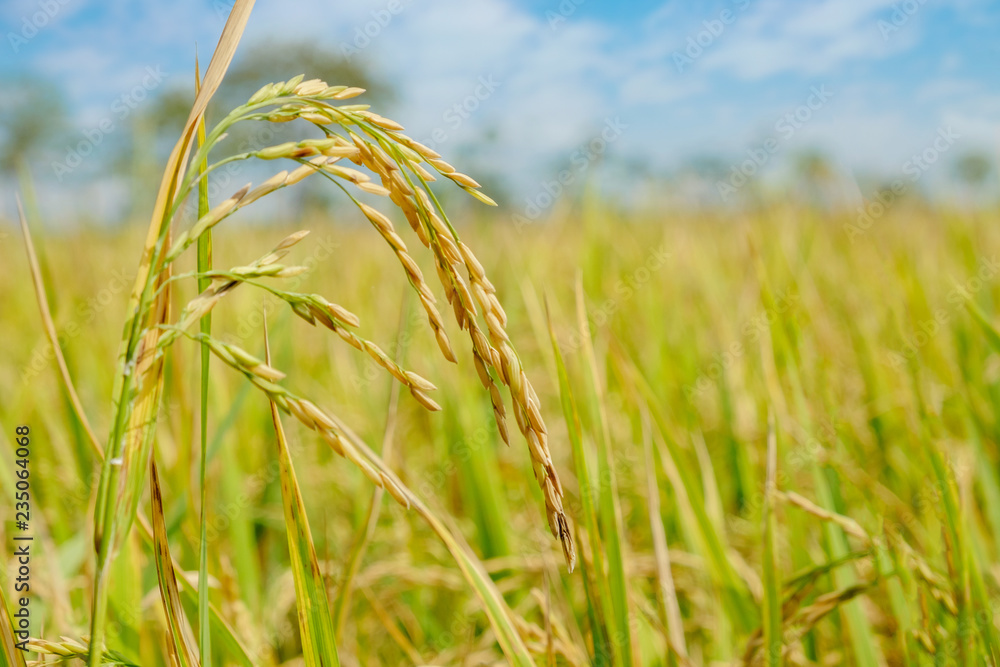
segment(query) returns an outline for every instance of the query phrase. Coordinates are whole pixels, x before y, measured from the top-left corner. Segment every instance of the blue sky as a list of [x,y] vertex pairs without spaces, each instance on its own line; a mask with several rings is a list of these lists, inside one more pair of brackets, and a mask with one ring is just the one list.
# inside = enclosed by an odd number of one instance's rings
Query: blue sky
[[[944,127],[956,138],[924,182],[943,181],[953,158],[971,148],[995,154],[1000,138],[999,3],[974,0],[888,2],[879,0],[725,0],[718,2],[604,2],[596,0],[437,0],[381,0],[346,2],[303,1],[291,3],[257,2],[243,46],[267,38],[318,40],[363,60],[400,88],[396,116],[414,137],[430,142],[437,128],[441,153],[470,152],[487,131],[497,139],[476,158],[515,171],[522,202],[542,183],[574,165],[574,156],[612,123],[621,129],[602,148],[608,158],[669,173],[697,156],[712,156],[735,168],[772,138],[778,142],[760,173],[780,175],[794,153],[814,147],[826,151],[843,174],[899,174],[912,155],[928,150]],[[94,127],[153,70],[165,74],[153,89],[189,85],[195,45],[207,56],[224,23],[224,0],[179,0],[169,3],[67,0],[7,0],[0,8],[4,40],[0,74],[36,74],[64,89],[81,133]],[[775,129],[784,117],[799,113],[791,133]],[[454,104],[476,108],[456,115]]]

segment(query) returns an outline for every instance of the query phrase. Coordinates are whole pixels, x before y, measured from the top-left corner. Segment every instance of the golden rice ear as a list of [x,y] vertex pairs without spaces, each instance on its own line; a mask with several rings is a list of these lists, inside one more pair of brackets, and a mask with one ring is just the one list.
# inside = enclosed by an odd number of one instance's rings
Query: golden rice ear
[[[208,133],[203,111],[229,63],[253,2],[237,0],[222,40],[200,90],[183,135],[171,155],[158,196],[146,248],[130,304],[125,341],[115,428],[125,433],[125,455],[111,458],[123,468],[130,500],[137,498],[134,473],[129,472],[130,456],[152,447],[151,430],[163,382],[164,351],[182,334],[202,345],[202,350],[238,372],[271,400],[272,412],[287,411],[308,428],[320,432],[333,449],[406,506],[418,503],[395,476],[334,417],[282,385],[283,372],[239,346],[213,338],[206,317],[220,300],[242,285],[262,288],[285,301],[299,318],[324,326],[377,363],[429,411],[441,410],[430,394],[436,387],[424,377],[400,367],[381,347],[349,330],[360,324],[355,314],[320,297],[271,287],[273,280],[301,275],[306,267],[278,263],[305,234],[294,233],[254,262],[222,271],[211,265],[207,232],[241,208],[315,174],[340,186],[392,250],[417,295],[445,359],[457,360],[433,291],[389,215],[354,197],[358,192],[388,198],[399,207],[422,244],[430,250],[442,285],[459,326],[470,334],[477,374],[487,389],[502,440],[509,442],[502,385],[509,387],[515,416],[527,441],[535,475],[542,489],[549,525],[561,539],[571,539],[561,504],[562,487],[554,473],[538,405],[529,405],[526,397],[533,395],[505,328],[507,319],[481,266],[461,240],[428,184],[441,175],[485,202],[493,201],[475,192],[480,183],[443,161],[438,153],[402,134],[403,126],[358,104],[336,104],[363,93],[363,89],[335,86],[301,75],[263,87]],[[532,661],[504,602],[483,569],[427,510],[420,510],[462,565],[463,572],[487,607],[494,634],[507,657],[522,665]],[[210,166],[208,155],[234,123],[246,120],[287,123],[297,119],[313,121],[310,129],[324,136],[259,147]],[[206,175],[227,161],[254,158],[264,161],[290,160],[298,166],[281,170],[252,189],[249,184],[209,210]],[[113,532],[120,525],[118,489],[117,468],[106,462],[99,490],[96,535],[102,577],[127,532]],[[197,277],[200,291],[173,325],[169,310],[171,280]],[[171,245],[174,210],[198,189],[200,218]],[[173,277],[172,261],[198,241],[198,271]],[[95,645],[100,648],[108,590],[102,582],[96,591],[94,613]],[[207,604],[205,541],[201,544],[200,604]],[[201,614],[201,638],[209,637],[208,614]],[[213,652],[207,639],[202,645],[202,660]],[[207,354],[203,358],[203,393],[208,370]],[[193,334],[187,329],[201,320],[201,333]],[[130,395],[143,397],[133,411]],[[95,667],[101,657],[95,654],[89,661]],[[572,542],[563,546],[568,559]],[[347,159],[363,169],[347,167]],[[197,126],[199,142],[192,140]]]

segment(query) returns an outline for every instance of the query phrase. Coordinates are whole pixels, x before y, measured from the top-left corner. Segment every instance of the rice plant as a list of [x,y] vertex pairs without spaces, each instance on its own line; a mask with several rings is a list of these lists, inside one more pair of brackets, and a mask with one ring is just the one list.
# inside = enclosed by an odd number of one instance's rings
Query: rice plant
[[[998,664],[1000,641],[994,615],[1000,518],[997,439],[999,331],[995,209],[967,218],[946,209],[899,210],[859,240],[810,210],[772,201],[761,215],[738,221],[621,211],[595,197],[518,235],[497,224],[453,224],[435,188],[458,188],[488,206],[494,203],[473,180],[362,103],[362,90],[299,76],[263,87],[219,121],[204,113],[232,58],[252,3],[237,2],[163,176],[126,305],[94,317],[79,341],[68,334],[66,300],[101,291],[96,274],[73,269],[81,243],[92,266],[115,266],[138,238],[50,237],[40,258],[27,216],[20,214],[26,249],[0,278],[14,322],[38,321],[35,332],[7,327],[11,348],[27,359],[36,333],[51,345],[51,365],[20,371],[24,395],[0,404],[5,439],[15,423],[30,422],[37,441],[32,485],[36,542],[31,633],[19,629],[9,573],[0,578],[0,664],[179,665],[865,665]],[[376,234],[312,219],[311,230],[240,227],[239,211],[308,179],[334,187]],[[293,122],[302,138],[213,161],[234,125]],[[213,204],[207,193],[211,175],[238,161],[274,165],[274,175]],[[0,456],[3,501],[13,507],[17,468]],[[341,244],[335,259],[311,262],[326,233]],[[0,387],[18,382],[16,364],[2,364]],[[510,448],[509,410],[527,447]],[[125,320],[117,353],[105,343]],[[196,202],[194,221],[184,224],[185,202]]]

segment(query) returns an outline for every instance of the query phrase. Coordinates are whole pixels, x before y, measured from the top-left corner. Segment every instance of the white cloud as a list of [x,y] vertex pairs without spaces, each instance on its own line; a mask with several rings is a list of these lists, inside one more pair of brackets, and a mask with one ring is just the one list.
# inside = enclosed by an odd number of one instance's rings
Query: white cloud
[[915,18],[886,40],[878,27],[878,20],[892,4],[892,0],[825,0],[821,2],[796,4],[772,0],[751,6],[745,15],[738,14],[734,23],[707,49],[703,59],[705,68],[726,71],[742,79],[755,80],[785,72],[795,72],[811,75],[833,72],[853,60],[879,59],[912,48],[920,40],[919,27]]
[[[337,52],[345,45],[357,49],[355,56],[399,88],[398,118],[417,139],[427,140],[436,128],[447,134],[440,150],[459,165],[458,153],[532,183],[551,176],[552,167],[567,163],[573,150],[599,132],[606,118],[620,117],[631,129],[608,150],[613,157],[646,159],[657,166],[670,167],[683,155],[717,152],[740,155],[783,113],[799,104],[812,82],[833,82],[837,97],[786,148],[822,146],[847,164],[892,170],[942,121],[962,123],[969,135],[995,141],[1000,99],[966,71],[967,55],[961,42],[950,44],[941,67],[923,81],[897,78],[898,72],[879,68],[904,52],[918,53],[935,27],[922,9],[886,40],[876,24],[892,12],[894,0],[822,0],[805,4],[782,0],[752,0],[684,72],[678,72],[671,57],[724,8],[739,8],[740,2],[724,2],[709,10],[672,0],[644,17],[604,23],[577,12],[553,30],[542,11],[531,11],[519,0],[440,1],[376,0],[331,4],[326,0],[305,0],[294,3],[257,3],[239,54],[269,38],[320,43]],[[64,87],[82,128],[107,114],[111,103],[141,80],[145,66],[161,65],[178,85],[190,85],[195,44],[205,66],[226,18],[215,10],[221,1],[183,0],[173,3],[137,3],[115,0],[83,12],[75,4],[25,51],[25,61]],[[17,0],[4,6],[2,15],[16,20],[38,0]],[[498,82],[493,91],[475,98],[484,80]],[[979,0],[952,0],[983,10]]]

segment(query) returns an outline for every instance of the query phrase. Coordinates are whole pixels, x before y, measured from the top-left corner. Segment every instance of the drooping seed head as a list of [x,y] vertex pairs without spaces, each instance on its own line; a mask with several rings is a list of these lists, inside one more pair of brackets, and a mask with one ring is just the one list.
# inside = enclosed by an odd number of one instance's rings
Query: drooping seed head
[[463,188],[466,192],[478,200],[490,206],[496,207],[498,206],[497,202],[479,190],[474,189],[470,188]]
[[264,148],[255,152],[255,156],[261,159],[267,160],[291,157],[298,148],[297,142],[291,141]]
[[442,407],[434,401],[421,390],[411,386],[410,392],[418,402],[430,411],[439,411]]
[[480,188],[481,186],[479,183],[467,175],[459,172],[445,174],[447,177],[460,184],[470,188]]
[[364,93],[366,89],[355,87],[348,87],[335,94],[331,95],[332,98],[338,100],[346,100],[355,97]]
[[215,225],[235,210],[250,189],[251,184],[248,183],[228,199],[219,204],[198,220],[189,233],[189,243],[199,237],[202,233]]
[[446,175],[455,173],[456,169],[449,163],[440,158],[432,158],[427,161],[441,173]]
[[241,205],[245,206],[270,193],[285,185],[289,172],[286,170],[276,174],[266,181],[249,192],[242,200]]
[[301,74],[294,77],[288,81],[277,84],[279,96],[291,95],[304,78],[304,74]]
[[267,84],[260,88],[257,92],[252,95],[248,101],[248,105],[254,105],[265,102],[277,96],[278,89],[277,89],[275,84]]
[[390,196],[390,190],[384,187],[371,182],[362,182],[356,184],[359,189],[370,194],[381,196]]
[[293,93],[301,97],[310,97],[318,95],[327,89],[328,85],[323,81],[319,79],[311,79],[311,80],[303,82],[296,86]]

